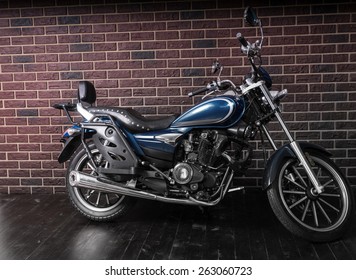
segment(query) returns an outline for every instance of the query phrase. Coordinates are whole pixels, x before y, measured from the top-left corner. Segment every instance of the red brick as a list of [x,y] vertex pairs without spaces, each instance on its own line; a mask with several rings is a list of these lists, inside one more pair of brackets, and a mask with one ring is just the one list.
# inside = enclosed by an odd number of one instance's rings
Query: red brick
[[9,177],[16,177],[14,178],[28,177],[30,176],[30,172],[31,171],[22,169],[20,170],[9,170]]
[[4,126],[6,127],[0,127],[0,134],[16,134],[17,132],[17,131],[16,127]]
[[2,89],[5,90],[24,90],[24,83],[20,82],[9,82],[7,83],[3,83],[2,85]]
[[129,87],[127,88],[143,87],[143,79],[125,79],[120,81],[120,87],[122,88]]
[[43,54],[39,55],[36,55],[36,62],[57,62],[58,60],[58,54]]
[[[105,22],[105,18],[104,15],[91,15],[87,16],[87,15],[85,16],[81,16],[81,22],[82,24],[93,23],[103,23]],[[91,12],[89,7],[89,11],[86,13],[90,14]]]
[[23,65],[19,64],[15,65],[9,64],[11,65],[1,65],[1,69],[3,73],[10,72],[10,73],[19,72],[23,72]]
[[106,20],[107,23],[111,23],[128,22],[129,20],[129,14],[116,14],[114,15],[107,15],[105,16]]
[[7,135],[6,138],[7,143],[28,143],[28,135]]
[[14,75],[14,81],[31,81],[36,80],[36,74],[32,73],[17,73],[15,74]]
[[34,41],[33,37],[12,37],[12,41],[11,39],[12,45],[30,45],[34,43]]
[[124,78],[131,78],[131,71],[129,70],[118,70],[114,71],[108,71],[108,78],[110,79],[117,78],[115,79]]
[[115,61],[111,61],[113,62],[96,62],[95,65],[95,69],[98,70],[104,70],[117,69],[118,65],[119,64]]
[[[25,85],[25,89],[28,90],[46,90],[47,88],[47,83],[45,82],[41,82],[35,81],[37,82],[26,82]],[[30,94],[32,94],[31,92]]]
[[55,25],[56,23],[56,18],[54,17],[40,17],[38,18],[34,18],[34,25],[36,26],[40,26]]

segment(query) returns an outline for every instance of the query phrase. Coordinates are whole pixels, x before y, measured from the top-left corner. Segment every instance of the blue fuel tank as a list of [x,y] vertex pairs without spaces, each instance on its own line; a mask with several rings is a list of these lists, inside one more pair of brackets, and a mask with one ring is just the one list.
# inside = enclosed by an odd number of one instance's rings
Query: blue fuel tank
[[238,122],[242,117],[244,113],[245,109],[245,105],[244,100],[239,98],[236,96],[220,96],[218,97],[212,98],[204,101],[198,104],[180,116],[171,124],[171,128],[193,127],[196,128],[226,128],[232,126]]

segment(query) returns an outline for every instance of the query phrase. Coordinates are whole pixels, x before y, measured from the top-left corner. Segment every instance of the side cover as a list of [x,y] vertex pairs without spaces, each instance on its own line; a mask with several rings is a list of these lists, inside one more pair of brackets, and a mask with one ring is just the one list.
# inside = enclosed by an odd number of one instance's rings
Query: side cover
[[109,169],[127,169],[134,168],[138,166],[138,160],[135,154],[120,131],[115,127],[107,124],[103,125],[97,124],[96,125],[90,124],[85,124],[85,128],[87,128],[96,131],[92,138],[96,146],[100,152],[104,157],[109,164]]

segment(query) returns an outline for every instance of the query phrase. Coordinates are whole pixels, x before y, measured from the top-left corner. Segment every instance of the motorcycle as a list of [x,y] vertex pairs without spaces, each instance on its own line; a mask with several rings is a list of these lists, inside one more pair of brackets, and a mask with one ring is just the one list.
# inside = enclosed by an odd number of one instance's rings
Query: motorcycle
[[[227,194],[244,188],[232,186],[234,176],[242,176],[251,164],[252,150],[251,142],[259,133],[262,144],[266,138],[274,151],[267,161],[265,148],[265,167],[263,176],[262,189],[266,190],[270,206],[281,223],[292,233],[310,241],[325,242],[340,238],[345,232],[350,223],[353,209],[353,198],[350,186],[341,171],[330,158],[331,154],[322,147],[306,142],[296,142],[283,119],[280,108],[281,99],[287,94],[287,90],[272,91],[272,78],[262,66],[261,52],[264,38],[262,24],[252,7],[247,7],[244,13],[245,22],[253,27],[259,27],[261,39],[251,44],[238,32],[237,38],[241,45],[241,50],[251,64],[251,72],[245,76],[242,85],[237,86],[230,80],[221,80],[222,65],[216,60],[213,65],[213,72],[219,76],[205,87],[187,94],[191,97],[204,93],[203,100],[181,115],[155,118],[144,117],[134,109],[117,107],[95,107],[96,93],[93,84],[87,81],[79,82],[77,104],[55,104],[54,108],[63,110],[72,124],[64,133],[61,140],[65,145],[58,159],[61,164],[69,160],[66,177],[66,186],[71,202],[80,213],[94,221],[108,221],[126,214],[137,198],[147,199],[170,203],[207,207],[219,204]],[[277,120],[289,142],[281,147],[277,146],[267,127],[272,120]],[[71,114],[74,110],[84,118],[80,123],[74,122]]]

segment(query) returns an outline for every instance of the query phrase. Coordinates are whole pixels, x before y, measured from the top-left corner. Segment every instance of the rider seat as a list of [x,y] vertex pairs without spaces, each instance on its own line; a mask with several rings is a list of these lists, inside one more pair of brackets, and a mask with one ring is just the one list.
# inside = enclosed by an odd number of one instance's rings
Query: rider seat
[[[137,111],[133,109],[128,108],[114,107],[89,107],[85,109],[96,116],[110,115],[112,117],[121,125],[128,129],[130,132],[135,133],[164,129],[169,127],[172,122],[177,118],[173,115],[171,116],[163,117],[147,118],[143,116]],[[96,100],[96,92],[95,88],[93,84],[87,81],[79,81],[78,96],[79,101],[92,105]]]
[[135,133],[165,129],[169,127],[172,122],[177,118],[173,114],[172,116],[160,117],[148,118],[143,116],[137,111],[133,109],[128,108],[114,107],[91,107],[86,109],[91,113],[97,116],[108,115],[112,116],[121,125],[128,129],[130,132]]

